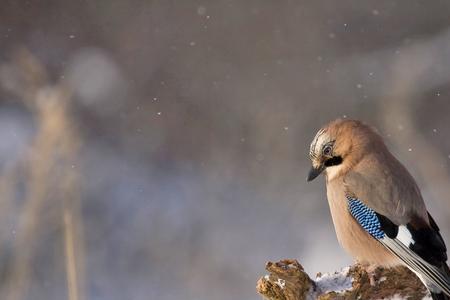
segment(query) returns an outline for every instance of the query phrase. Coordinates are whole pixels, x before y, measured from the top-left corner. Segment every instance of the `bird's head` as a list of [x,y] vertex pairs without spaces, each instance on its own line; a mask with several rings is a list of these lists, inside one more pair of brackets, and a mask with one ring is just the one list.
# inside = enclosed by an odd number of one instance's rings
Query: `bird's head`
[[310,181],[314,179],[323,172],[326,174],[328,179],[334,178],[336,176],[343,173],[360,160],[365,153],[372,147],[370,145],[373,140],[380,140],[379,136],[373,129],[359,121],[343,119],[337,119],[324,126],[318,131],[311,144],[309,155],[312,163],[312,167],[306,180]]

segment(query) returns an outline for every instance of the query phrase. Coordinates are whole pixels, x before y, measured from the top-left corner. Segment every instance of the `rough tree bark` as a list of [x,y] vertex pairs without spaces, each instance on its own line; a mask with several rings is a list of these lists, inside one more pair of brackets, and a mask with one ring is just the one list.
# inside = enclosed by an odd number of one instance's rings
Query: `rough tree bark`
[[366,300],[385,299],[389,299],[393,298],[398,299],[421,300],[427,297],[427,291],[418,278],[410,271],[404,267],[400,267],[389,269],[378,268],[374,274],[375,282],[370,283],[369,275],[362,266],[357,264],[333,274],[317,274],[316,279],[311,279],[300,264],[295,260],[283,260],[275,263],[269,261],[266,265],[266,269],[269,273],[258,280],[256,290],[267,300],[308,300],[312,299],[327,300],[339,300],[362,299]]

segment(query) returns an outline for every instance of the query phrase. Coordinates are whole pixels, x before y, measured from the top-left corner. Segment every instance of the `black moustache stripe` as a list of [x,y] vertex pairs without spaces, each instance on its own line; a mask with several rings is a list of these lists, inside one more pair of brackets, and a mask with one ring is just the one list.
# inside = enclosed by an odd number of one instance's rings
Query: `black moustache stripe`
[[341,156],[335,156],[325,161],[324,165],[327,167],[334,166],[341,164],[343,160]]

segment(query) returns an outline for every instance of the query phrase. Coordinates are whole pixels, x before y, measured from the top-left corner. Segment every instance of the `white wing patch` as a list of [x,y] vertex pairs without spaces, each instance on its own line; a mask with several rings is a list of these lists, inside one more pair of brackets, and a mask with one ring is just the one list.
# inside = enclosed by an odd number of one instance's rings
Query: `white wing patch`
[[396,237],[396,238],[406,246],[409,247],[409,246],[414,244],[415,242],[410,231],[409,231],[405,225],[400,225],[398,228],[398,233]]

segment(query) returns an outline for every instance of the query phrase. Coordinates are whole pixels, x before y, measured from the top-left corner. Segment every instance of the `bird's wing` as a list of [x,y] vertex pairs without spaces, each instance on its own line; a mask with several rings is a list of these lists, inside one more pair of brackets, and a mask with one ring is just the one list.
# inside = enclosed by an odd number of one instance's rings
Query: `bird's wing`
[[446,262],[447,258],[445,245],[438,228],[430,215],[430,226],[428,223],[415,220],[409,223],[403,224],[395,224],[387,217],[379,213],[355,196],[347,195],[347,201],[349,212],[364,230],[388,249],[396,256],[410,269],[417,274],[429,286],[436,287],[450,297],[450,276]]
[[410,221],[413,216],[427,217],[427,211],[419,189],[413,178],[402,164],[392,156],[380,158],[376,154],[366,158],[364,162],[356,166],[344,176],[343,180],[346,191],[348,195],[356,195],[367,205],[379,213],[387,217],[396,224],[404,224]]

